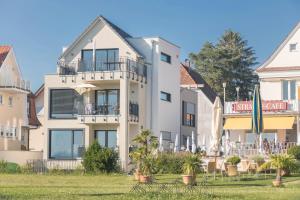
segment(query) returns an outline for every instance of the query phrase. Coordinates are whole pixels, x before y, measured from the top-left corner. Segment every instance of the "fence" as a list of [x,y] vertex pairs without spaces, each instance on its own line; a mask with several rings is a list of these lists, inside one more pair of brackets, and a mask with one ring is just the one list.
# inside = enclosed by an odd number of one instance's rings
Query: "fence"
[[37,173],[45,173],[49,171],[50,170],[60,170],[71,171],[81,166],[81,160],[50,160],[39,159],[35,160],[27,160],[27,165],[31,167],[32,172]]

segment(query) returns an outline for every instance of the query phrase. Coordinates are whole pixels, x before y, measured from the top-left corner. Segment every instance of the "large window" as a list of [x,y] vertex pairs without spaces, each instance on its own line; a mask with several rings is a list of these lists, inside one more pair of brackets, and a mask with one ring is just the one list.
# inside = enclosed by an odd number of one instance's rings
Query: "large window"
[[160,94],[160,99],[166,101],[171,102],[171,94],[166,92],[161,91]]
[[171,63],[171,56],[165,53],[161,52],[161,61],[168,62],[166,63]]
[[75,118],[78,112],[78,108],[77,108],[80,103],[81,99],[79,95],[72,89],[52,89],[50,92],[50,118],[57,119],[70,119]]
[[182,104],[182,124],[186,126],[196,127],[195,126],[195,104],[183,101]]
[[114,115],[119,114],[119,90],[115,89],[111,89],[113,90],[100,90],[96,91],[96,108],[95,108],[98,114],[105,115]]
[[282,99],[285,100],[292,100],[296,99],[296,81],[294,80],[283,80],[282,83]]
[[161,131],[163,146],[164,150],[170,150],[172,148],[171,145],[172,143],[173,145],[172,140],[172,136],[171,132],[167,131]]
[[105,147],[114,148],[112,149],[116,148],[117,144],[117,131],[115,130],[97,130],[95,133],[95,138],[101,146]]
[[49,158],[56,159],[72,159],[81,158],[84,151],[84,135],[82,130],[51,130],[49,134]]
[[115,70],[119,69],[119,49],[96,49],[95,52],[95,61],[93,61],[93,50],[82,50],[82,54],[83,68],[86,71],[97,70],[95,71]]

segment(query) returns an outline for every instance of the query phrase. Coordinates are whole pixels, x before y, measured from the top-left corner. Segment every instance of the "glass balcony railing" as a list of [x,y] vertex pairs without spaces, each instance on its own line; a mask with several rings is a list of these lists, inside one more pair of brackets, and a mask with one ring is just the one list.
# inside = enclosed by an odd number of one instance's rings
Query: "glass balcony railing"
[[58,62],[58,69],[59,69],[58,73],[61,75],[74,75],[78,73],[79,72],[95,72],[116,71],[122,71],[131,72],[140,75],[140,76],[147,77],[147,68],[145,64],[128,58],[120,58],[119,60],[109,61],[93,61],[83,60],[73,61],[68,63],[62,62]]
[[1,78],[0,76],[0,88],[13,89],[21,90],[27,92],[31,91],[30,90],[30,83],[31,82],[27,81],[20,79],[14,79],[16,80],[5,78]]
[[78,109],[78,114],[81,115],[119,115],[119,105],[97,105],[90,103],[92,104],[85,104]]

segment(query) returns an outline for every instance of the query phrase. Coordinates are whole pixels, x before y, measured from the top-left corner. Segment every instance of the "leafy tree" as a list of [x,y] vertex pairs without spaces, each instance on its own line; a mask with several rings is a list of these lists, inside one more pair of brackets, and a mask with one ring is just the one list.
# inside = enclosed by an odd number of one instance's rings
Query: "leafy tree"
[[226,82],[226,100],[234,100],[236,97],[236,87],[240,87],[239,95],[241,99],[249,98],[248,92],[253,90],[254,85],[259,80],[252,67],[257,64],[254,49],[248,46],[248,42],[242,38],[240,34],[231,30],[227,30],[215,45],[209,42],[206,42],[198,54],[190,53],[190,58],[195,64],[196,68],[206,81],[219,95],[223,97],[223,82]]

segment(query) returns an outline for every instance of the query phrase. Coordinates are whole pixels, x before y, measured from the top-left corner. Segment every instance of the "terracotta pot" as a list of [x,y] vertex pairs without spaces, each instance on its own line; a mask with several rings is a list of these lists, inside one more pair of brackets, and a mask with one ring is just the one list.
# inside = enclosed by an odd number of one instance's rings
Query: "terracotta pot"
[[150,183],[151,181],[151,176],[146,176],[141,174],[139,177],[140,184],[141,183]]
[[140,179],[141,172],[138,170],[136,170],[134,174],[134,176],[135,180],[139,181]]
[[272,182],[274,187],[278,187],[281,186],[282,182],[281,180],[275,180]]
[[237,166],[235,165],[228,165],[227,167],[228,171],[228,175],[229,177],[236,176],[238,175]]
[[184,184],[187,185],[194,185],[196,178],[196,176],[194,175],[182,175],[183,181]]

